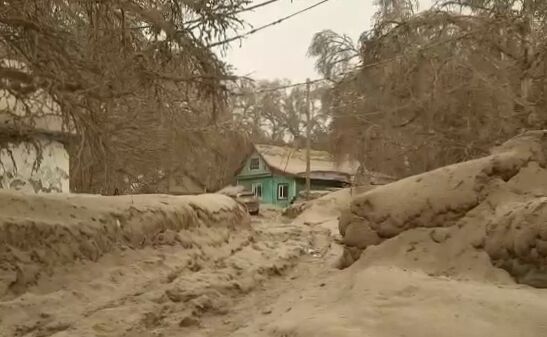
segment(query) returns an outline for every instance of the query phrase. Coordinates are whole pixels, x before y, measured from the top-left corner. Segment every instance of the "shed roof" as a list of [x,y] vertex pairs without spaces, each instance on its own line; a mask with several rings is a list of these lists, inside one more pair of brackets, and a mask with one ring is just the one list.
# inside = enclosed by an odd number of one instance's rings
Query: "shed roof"
[[[296,148],[260,144],[256,144],[255,149],[270,167],[274,169],[291,175],[302,176],[306,173],[306,153],[304,149],[294,149]],[[337,164],[330,152],[313,150],[310,153],[310,164],[311,172],[330,172],[341,173],[350,176],[354,176],[359,167],[358,161],[347,160]]]

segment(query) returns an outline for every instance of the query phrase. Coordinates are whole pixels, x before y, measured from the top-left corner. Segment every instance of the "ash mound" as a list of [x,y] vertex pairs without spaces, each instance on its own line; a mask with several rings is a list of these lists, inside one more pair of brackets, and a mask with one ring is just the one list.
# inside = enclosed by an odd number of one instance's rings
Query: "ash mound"
[[360,259],[360,264],[366,265],[389,262],[405,267],[421,269],[431,274],[492,281],[505,283],[514,281],[540,288],[547,288],[547,130],[527,132],[510,140],[491,151],[490,156],[445,167],[371,190],[354,198],[349,209],[342,213],[339,223],[339,229],[345,248],[339,264],[343,269]]

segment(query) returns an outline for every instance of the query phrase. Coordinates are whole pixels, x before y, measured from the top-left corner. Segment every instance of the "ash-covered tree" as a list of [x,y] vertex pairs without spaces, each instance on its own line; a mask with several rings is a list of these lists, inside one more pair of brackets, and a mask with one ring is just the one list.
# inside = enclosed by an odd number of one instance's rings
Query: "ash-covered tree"
[[[237,94],[232,97],[231,104],[235,120],[242,130],[246,130],[248,138],[256,143],[266,143],[282,145],[287,144],[298,147],[303,147],[305,143],[306,129],[306,123],[307,95],[305,85],[292,86],[288,80],[259,81],[255,82],[246,79],[240,80],[236,90]],[[313,84],[310,89],[311,121],[311,133],[312,145],[316,148],[325,149],[328,145],[328,130],[330,119],[323,108],[322,101],[326,92],[325,86],[320,84]]]
[[[0,4],[0,58],[16,60],[25,65],[24,70],[0,65],[1,87],[22,101],[29,100],[29,93],[44,89],[60,107],[60,116],[80,138],[71,151],[71,184],[75,191],[110,193],[115,188],[126,189],[139,177],[147,176],[154,191],[167,191],[160,181],[172,180],[175,173],[184,175],[209,189],[221,187],[239,164],[238,154],[242,139],[231,128],[226,106],[225,82],[232,79],[225,66],[208,46],[224,39],[244,25],[237,15],[250,0],[209,0],[205,1],[171,0],[148,1],[128,0],[97,1],[33,0],[7,0]],[[219,167],[225,168],[226,172],[217,171]]]
[[[543,128],[547,126],[546,105],[547,74],[545,28],[546,3],[542,1],[462,1],[441,1],[432,9],[419,13],[409,10],[397,11],[393,0],[388,8],[380,7],[375,26],[361,37],[357,54],[361,62],[357,70],[339,76],[339,81],[333,86],[330,108],[333,119],[331,138],[338,154],[350,154],[360,160],[367,168],[401,176],[413,174],[485,154],[491,146],[527,128]],[[312,44],[311,55],[317,57],[318,70],[322,69],[326,53],[313,53],[318,47]],[[315,37],[314,44],[322,39]]]

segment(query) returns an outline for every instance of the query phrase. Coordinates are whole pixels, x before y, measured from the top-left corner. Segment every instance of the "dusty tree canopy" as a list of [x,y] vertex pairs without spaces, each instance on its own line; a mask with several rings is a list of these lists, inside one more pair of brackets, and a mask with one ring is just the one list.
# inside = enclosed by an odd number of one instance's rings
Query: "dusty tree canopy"
[[[545,34],[547,5],[544,1],[461,1],[441,1],[432,9],[419,13],[414,12],[415,5],[407,1],[382,1],[375,27],[361,37],[359,53],[360,65],[358,70],[345,74],[332,90],[333,100],[330,107],[334,116],[332,139],[339,153],[349,153],[360,159],[369,168],[400,176],[405,176],[485,154],[497,141],[505,139],[528,128],[546,127],[547,59]],[[316,37],[310,49],[318,59],[318,69],[323,70],[325,61],[336,59],[316,45],[326,39]],[[317,35],[332,36],[332,32],[324,32]]]
[[[287,80],[259,81],[254,81],[247,79],[239,79],[234,86],[235,94],[230,97],[230,106],[239,129],[246,133],[248,139],[256,143],[263,143],[277,145],[290,145],[296,147],[301,147],[305,146],[307,100],[305,84],[299,83],[294,84]],[[328,149],[328,126],[330,121],[325,101],[328,90],[324,83],[317,82],[310,85],[311,139],[313,147],[317,149]]]
[[[154,180],[165,180],[171,171],[182,172],[192,180],[206,181],[204,188],[213,188],[223,184],[227,176],[220,174],[217,182],[210,176],[212,168],[199,168],[193,158],[206,155],[211,164],[228,161],[233,165],[231,153],[225,153],[217,147],[228,139],[241,142],[229,129],[225,114],[225,82],[232,79],[225,66],[207,45],[224,39],[244,24],[236,17],[249,0],[198,1],[166,0],[149,1],[127,0],[98,1],[32,0],[13,0],[0,3],[0,51],[2,59],[17,60],[24,68],[0,66],[2,88],[24,103],[32,99],[30,93],[40,90],[46,91],[60,108],[59,116],[80,138],[72,150],[72,186],[79,191],[105,192],[120,184],[131,185],[137,177],[158,185]],[[208,146],[199,148],[202,153],[196,153],[196,143]]]

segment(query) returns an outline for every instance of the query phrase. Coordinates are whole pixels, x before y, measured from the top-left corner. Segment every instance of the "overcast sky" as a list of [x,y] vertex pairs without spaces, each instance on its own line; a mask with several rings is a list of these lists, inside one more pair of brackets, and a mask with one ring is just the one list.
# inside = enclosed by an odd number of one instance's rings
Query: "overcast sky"
[[[285,78],[295,82],[305,81],[307,77],[312,79],[319,77],[314,68],[314,60],[306,56],[307,50],[314,34],[325,29],[330,29],[338,33],[347,34],[356,41],[362,32],[371,28],[372,18],[376,10],[373,0],[331,0],[326,3],[288,20],[252,35],[243,40],[240,48],[239,42],[234,42],[224,59],[229,63],[236,67],[236,75],[248,75],[255,79],[266,79]],[[282,0],[245,14],[243,18],[249,23],[256,27],[276,20],[318,2],[319,0]],[[254,3],[259,3],[265,0],[255,0]]]

